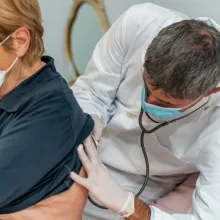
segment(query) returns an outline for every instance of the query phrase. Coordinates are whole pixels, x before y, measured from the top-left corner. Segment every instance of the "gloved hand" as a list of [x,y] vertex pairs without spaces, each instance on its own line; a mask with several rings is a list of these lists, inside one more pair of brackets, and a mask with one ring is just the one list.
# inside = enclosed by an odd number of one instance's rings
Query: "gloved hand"
[[96,141],[100,144],[101,137],[102,133],[102,129],[103,129],[100,118],[96,115],[91,115],[92,118],[94,122],[94,128],[92,133]]
[[124,217],[129,217],[134,211],[134,198],[135,198],[134,194],[128,192],[121,188],[114,180],[105,166],[102,162],[99,156],[93,139],[90,137],[85,140],[84,145],[80,145],[78,149],[78,153],[84,167],[87,172],[88,176],[87,178],[83,178],[76,174],[72,172],[70,175],[74,181],[88,189],[93,196],[103,205],[107,208],[119,214]]

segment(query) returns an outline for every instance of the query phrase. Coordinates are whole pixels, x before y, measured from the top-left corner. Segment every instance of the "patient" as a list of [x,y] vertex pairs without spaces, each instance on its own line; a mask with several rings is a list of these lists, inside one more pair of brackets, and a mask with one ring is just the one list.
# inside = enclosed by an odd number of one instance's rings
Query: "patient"
[[44,220],[58,220],[81,219],[82,212],[88,195],[87,191],[76,184],[68,177],[71,170],[83,174],[82,166],[76,151],[77,146],[90,134],[93,128],[93,121],[90,116],[83,113],[73,96],[72,92],[63,78],[57,73],[52,57],[43,57],[44,49],[42,37],[43,30],[39,5],[37,0],[0,0],[0,179],[0,219],[7,220],[11,219]]

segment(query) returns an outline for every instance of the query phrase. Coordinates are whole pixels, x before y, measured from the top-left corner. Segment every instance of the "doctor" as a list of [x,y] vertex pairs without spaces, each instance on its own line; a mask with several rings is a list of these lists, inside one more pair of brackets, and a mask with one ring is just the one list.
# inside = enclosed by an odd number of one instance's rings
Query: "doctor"
[[[80,77],[73,87],[74,94],[83,110],[88,113],[99,117],[103,128],[102,139],[99,150],[100,159],[91,138],[84,143],[85,150],[79,146],[79,154],[88,174],[88,179],[83,179],[74,174],[70,175],[75,181],[89,189],[95,199],[114,212],[99,209],[88,203],[85,212],[84,220],[101,219],[119,219],[123,217],[130,220],[140,219],[145,220],[205,220],[220,219],[220,129],[220,96],[218,84],[220,80],[220,35],[217,24],[209,19],[199,19],[204,21],[191,20],[186,16],[170,10],[151,4],[142,4],[133,6],[119,18],[97,45],[84,76]],[[200,171],[193,197],[192,208],[185,214],[178,213],[171,215],[151,205],[173,190],[186,179],[189,175]],[[147,186],[139,198],[135,197],[143,184],[147,169],[142,150],[143,145],[148,155],[149,165],[149,178]],[[99,139],[100,129],[98,120],[96,120],[96,138]]]

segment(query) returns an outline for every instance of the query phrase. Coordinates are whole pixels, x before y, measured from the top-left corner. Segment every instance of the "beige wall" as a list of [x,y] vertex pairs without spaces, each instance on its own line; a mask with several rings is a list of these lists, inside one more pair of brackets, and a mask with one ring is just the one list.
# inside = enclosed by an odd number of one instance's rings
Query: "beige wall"
[[[72,74],[71,76],[72,71],[70,66],[66,62],[64,54],[64,45],[65,27],[69,12],[74,0],[39,0],[40,5],[42,10],[45,32],[44,41],[47,54],[52,56],[55,58],[55,62],[58,70],[67,80],[72,78]],[[104,0],[106,8],[110,23],[114,22],[120,15],[122,13],[128,8],[132,5],[140,3],[147,2],[146,0]]]
[[[47,54],[53,56],[55,60],[58,71],[67,79],[71,79],[72,75],[72,70],[67,64],[64,54],[64,43],[65,27],[69,12],[74,0],[39,0],[42,9],[45,31],[45,35],[44,40]],[[151,2],[185,13],[193,17],[204,16],[210,16],[218,22],[220,23],[220,15],[219,11],[220,7],[220,0],[148,0],[104,0],[106,8],[107,14],[109,18],[110,23],[112,23],[128,8],[132,5],[147,2]]]

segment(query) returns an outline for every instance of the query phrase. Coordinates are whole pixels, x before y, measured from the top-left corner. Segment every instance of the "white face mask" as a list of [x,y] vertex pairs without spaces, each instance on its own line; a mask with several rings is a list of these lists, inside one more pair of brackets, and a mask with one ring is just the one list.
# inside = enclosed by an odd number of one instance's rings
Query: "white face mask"
[[[8,69],[3,71],[0,70],[0,87],[1,87],[4,81],[6,75],[14,66],[18,59],[18,57],[16,57],[16,58]],[[0,43],[0,47],[1,46],[11,37],[10,34],[7,38]]]

